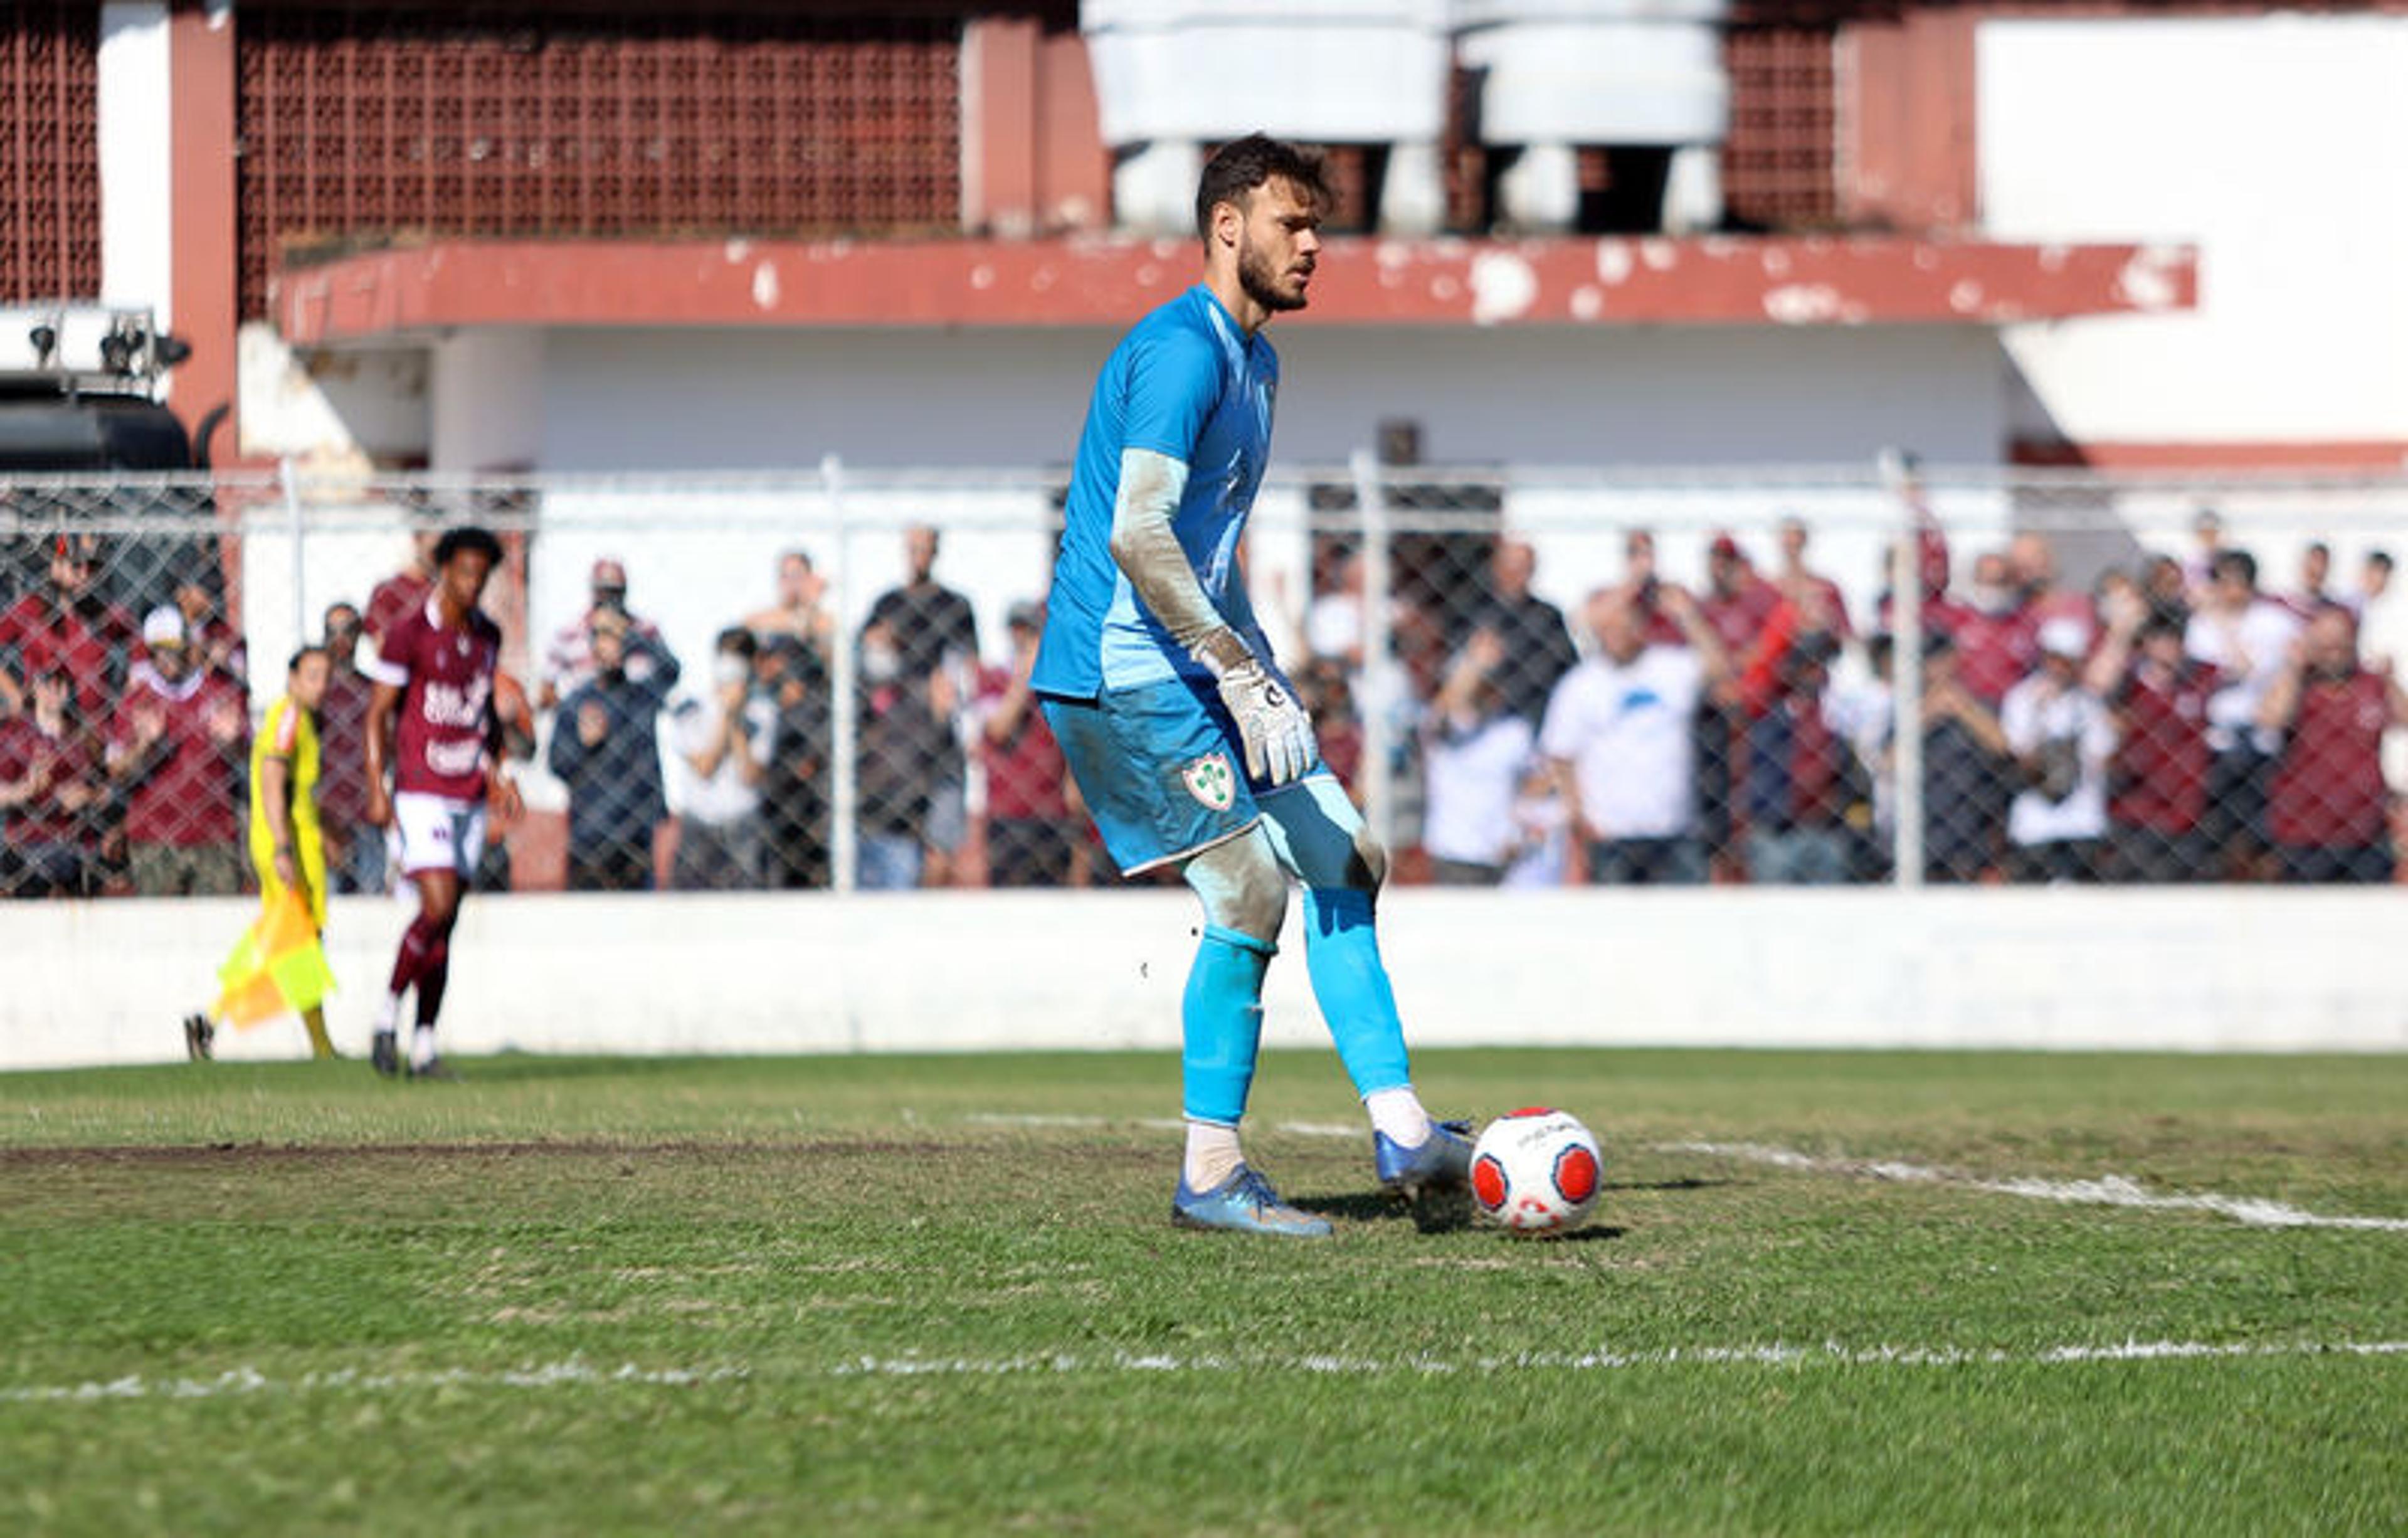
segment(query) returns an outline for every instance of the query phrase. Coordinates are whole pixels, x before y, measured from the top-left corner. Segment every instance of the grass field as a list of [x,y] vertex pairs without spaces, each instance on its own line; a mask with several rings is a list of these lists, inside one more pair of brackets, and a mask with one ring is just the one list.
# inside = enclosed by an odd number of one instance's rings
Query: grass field
[[1539,1100],[1581,1113],[1606,1146],[1609,1187],[1592,1228],[1537,1243],[1372,1199],[1359,1113],[1327,1054],[1272,1056],[1258,1084],[1253,1153],[1290,1196],[1334,1217],[1336,1240],[1313,1244],[1182,1233],[1164,1220],[1175,1165],[1175,1065],[1167,1056],[647,1061],[468,1059],[460,1085],[391,1085],[354,1064],[142,1070],[0,1077],[0,1533],[1263,1532],[2394,1532],[2408,1527],[2408,1060],[1728,1053],[1424,1053],[1418,1076],[1434,1107],[1490,1113]]

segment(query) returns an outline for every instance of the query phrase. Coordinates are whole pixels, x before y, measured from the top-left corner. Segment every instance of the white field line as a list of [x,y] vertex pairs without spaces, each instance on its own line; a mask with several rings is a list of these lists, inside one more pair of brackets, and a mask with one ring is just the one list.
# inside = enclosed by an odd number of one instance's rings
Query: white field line
[[30,1386],[0,1387],[0,1402],[81,1401],[130,1399],[210,1399],[264,1393],[375,1392],[404,1389],[466,1387],[537,1389],[571,1386],[631,1385],[681,1387],[745,1379],[751,1374],[741,1367],[645,1369],[629,1363],[608,1369],[573,1358],[531,1368],[487,1371],[454,1369],[382,1373],[340,1368],[279,1379],[244,1366],[205,1378],[147,1378],[137,1374],[69,1386]]
[[2408,1341],[2356,1342],[2228,1343],[2129,1341],[2104,1345],[2076,1344],[2021,1350],[1942,1347],[1812,1345],[1691,1346],[1625,1352],[1607,1350],[1488,1357],[1290,1355],[1036,1354],[994,1358],[865,1357],[823,1367],[757,1373],[742,1366],[678,1368],[603,1367],[576,1358],[534,1367],[494,1371],[458,1369],[384,1373],[342,1369],[276,1378],[246,1366],[201,1378],[128,1376],[74,1384],[0,1387],[0,1403],[93,1402],[147,1400],[207,1400],[282,1394],[370,1394],[427,1389],[534,1390],[627,1387],[691,1387],[734,1382],[899,1377],[1088,1376],[1249,1373],[1278,1373],[1341,1376],[1574,1373],[1679,1367],[1956,1367],[1971,1365],[2044,1366],[2204,1359],[2262,1359],[2319,1357],[2378,1358],[2408,1355]]
[[[1793,1150],[1755,1143],[1692,1141],[1654,1145],[1656,1151],[1698,1154],[1735,1158],[1805,1172],[1839,1173],[1903,1182],[1944,1185],[1975,1191],[2073,1204],[2089,1204],[2149,1210],[2209,1212],[2254,1227],[2408,1231],[2408,1218],[2317,1214],[2268,1199],[2221,1195],[2155,1193],[2125,1176],[2110,1175],[2092,1180],[2053,1181],[2031,1177],[1987,1179],[1938,1168],[1896,1161],[1821,1158]],[[966,1119],[976,1124],[1034,1128],[1098,1128],[1126,1125],[1154,1130],[1178,1129],[1184,1124],[1169,1117],[1129,1121],[1101,1116],[974,1114]],[[1272,1130],[1290,1136],[1352,1140],[1368,1136],[1363,1128],[1334,1124],[1292,1122],[1273,1124]]]
[[1900,1162],[1817,1157],[1789,1149],[1753,1143],[1693,1141],[1655,1145],[1657,1151],[1697,1154],[1733,1158],[1804,1172],[1837,1173],[1901,1182],[1941,1185],[1969,1190],[2064,1203],[2102,1205],[2161,1211],[2198,1211],[2220,1215],[2248,1226],[2269,1228],[2315,1228],[2408,1232],[2408,1218],[2322,1215],[2267,1199],[2209,1194],[2156,1193],[2125,1176],[2110,1175],[2091,1180],[2056,1181],[2035,1178],[1987,1179],[1938,1168]]

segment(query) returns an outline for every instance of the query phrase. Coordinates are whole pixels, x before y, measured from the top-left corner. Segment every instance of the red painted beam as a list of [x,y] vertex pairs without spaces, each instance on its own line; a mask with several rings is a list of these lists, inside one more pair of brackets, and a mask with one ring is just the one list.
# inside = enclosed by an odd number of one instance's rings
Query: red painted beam
[[225,465],[239,454],[236,287],[237,235],[236,142],[236,50],[231,11],[179,5],[169,11],[169,85],[172,128],[169,222],[174,271],[171,285],[172,332],[191,343],[192,355],[168,374],[167,404],[194,438],[194,452],[213,464]]
[[[304,345],[460,325],[1120,325],[1196,280],[1201,258],[1193,241],[728,242],[443,242],[285,269],[274,280],[272,311],[289,342]],[[2090,314],[2187,309],[2196,302],[2196,252],[2185,246],[2030,246],[1901,239],[1703,237],[1698,239],[1339,240],[1329,246],[1304,320],[1391,325],[1996,323]]]
[[2019,440],[2010,446],[2010,462],[2024,467],[2073,468],[2104,472],[2159,472],[2191,474],[2250,472],[2283,473],[2396,474],[2408,467],[2408,438],[2388,439],[2237,440],[2195,441]]

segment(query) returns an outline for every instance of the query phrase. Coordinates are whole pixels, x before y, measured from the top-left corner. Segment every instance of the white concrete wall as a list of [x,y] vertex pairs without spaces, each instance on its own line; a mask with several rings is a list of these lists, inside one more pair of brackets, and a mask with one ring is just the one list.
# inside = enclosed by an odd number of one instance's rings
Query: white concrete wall
[[430,468],[437,472],[466,474],[534,468],[541,451],[545,405],[543,369],[544,332],[537,328],[470,327],[438,338],[431,347],[429,401]]
[[1986,233],[2006,241],[2193,241],[2200,248],[2197,310],[2010,328],[2006,342],[2058,427],[2075,440],[2317,440],[2408,438],[2408,290],[2398,280],[2408,254],[2408,206],[2399,165],[2408,139],[2408,16],[2272,16],[2230,19],[1985,21],[1977,33],[1980,198]]
[[[1420,417],[1433,461],[1678,467],[1868,463],[1885,445],[1914,446],[1931,464],[1996,462],[2006,432],[2006,369],[1990,331],[1976,327],[1373,328],[1299,321],[1276,328],[1283,375],[1274,455],[1281,465],[1341,464],[1391,415]],[[1069,463],[1096,374],[1119,335],[1104,327],[974,330],[563,331],[545,349],[542,468],[560,471],[811,467],[831,452],[857,467],[982,467]]]
[[[581,611],[586,570],[598,553],[629,562],[632,607],[661,624],[682,658],[698,661],[717,627],[767,600],[777,551],[799,543],[842,585],[851,619],[901,574],[897,520],[928,515],[950,527],[939,576],[971,594],[991,652],[999,648],[1004,607],[1045,591],[1049,553],[1041,501],[1002,477],[942,486],[944,472],[1069,464],[1095,376],[1118,334],[1094,327],[979,331],[559,331],[541,349],[541,467],[548,472],[697,471],[668,496],[596,488],[545,496],[546,535],[532,575],[535,632],[542,637]],[[1275,469],[1341,468],[1391,416],[1418,419],[1431,461],[1509,466],[1526,481],[1535,467],[1691,467],[1870,466],[1885,445],[1912,446],[1935,465],[1995,462],[2004,435],[2007,370],[1991,333],[1971,327],[1406,330],[1296,323],[1279,329],[1283,374]],[[1511,517],[1544,525],[1541,590],[1568,604],[1620,572],[1623,528],[1639,522],[1664,529],[1669,574],[1697,581],[1709,527],[1766,530],[1782,510],[1804,511],[1824,530],[1821,556],[1870,589],[1887,504],[1817,502],[1804,487],[1600,493],[1594,467],[1567,491],[1517,496]],[[835,452],[853,479],[844,514],[861,533],[841,545],[829,533],[833,510],[812,485],[747,495],[711,472],[815,468]],[[1254,525],[1257,579],[1284,567],[1298,603],[1303,598],[1301,504],[1268,491]],[[473,391],[474,399],[437,407],[440,424],[522,412],[523,374],[437,371],[438,389]],[[899,468],[939,472],[920,486],[879,490]],[[437,464],[460,462],[438,432]],[[998,525],[985,534],[957,525],[982,517]],[[1770,538],[1758,534],[1756,555],[1771,560]]]
[[[253,322],[241,326],[237,336],[241,453],[247,456],[290,458],[306,468],[358,474],[394,465],[415,467],[428,459],[431,437],[428,352],[423,348],[399,343],[385,347],[294,352],[268,323]],[[497,391],[480,394],[476,408],[488,412],[505,412],[510,406]]]
[[[1398,890],[1383,900],[1383,943],[1414,1041],[1424,1046],[1529,1044],[2395,1052],[2408,1049],[2408,970],[2397,965],[2398,893],[2201,889],[2174,892],[2022,890],[1923,893],[1731,890],[1501,894]],[[522,897],[470,900],[455,940],[444,1041],[457,1052],[751,1053],[1176,1048],[1179,999],[1193,945],[1193,899],[1174,890],[1087,893],[756,897]],[[0,952],[10,958],[10,985],[0,996],[0,1069],[167,1060],[181,1056],[178,1020],[212,992],[215,966],[254,911],[243,900],[127,901],[0,906]],[[404,912],[390,899],[337,899],[330,926],[333,966],[345,986],[329,1012],[339,1045],[361,1052]],[[1325,1043],[1293,932],[1268,991],[1268,1042],[1280,1046]],[[227,1057],[294,1056],[303,1050],[297,1023],[225,1036]]]

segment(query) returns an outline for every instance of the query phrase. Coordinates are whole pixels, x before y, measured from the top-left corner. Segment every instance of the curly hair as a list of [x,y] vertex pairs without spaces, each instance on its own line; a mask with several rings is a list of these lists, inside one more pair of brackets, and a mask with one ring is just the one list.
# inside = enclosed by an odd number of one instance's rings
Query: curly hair
[[1321,152],[1278,140],[1257,132],[1225,145],[1209,161],[1200,176],[1196,204],[1197,227],[1199,237],[1209,237],[1212,208],[1225,201],[1242,208],[1248,194],[1273,179],[1284,179],[1311,199],[1316,209],[1326,208],[1331,199]]
[[503,557],[502,545],[493,533],[480,526],[464,525],[449,529],[440,536],[433,555],[435,565],[439,568],[448,565],[454,555],[466,552],[480,552],[487,557],[489,565],[499,565]]

